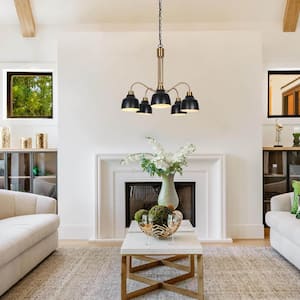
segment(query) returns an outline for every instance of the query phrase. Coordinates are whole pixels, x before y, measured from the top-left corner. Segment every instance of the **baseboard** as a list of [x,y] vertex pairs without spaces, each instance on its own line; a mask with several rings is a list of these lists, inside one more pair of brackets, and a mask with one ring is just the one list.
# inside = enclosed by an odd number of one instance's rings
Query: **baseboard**
[[[231,237],[230,239],[212,240],[202,240],[202,242],[231,242],[231,238],[234,239],[264,239],[264,228],[263,224],[229,224],[229,231],[227,235]],[[76,240],[77,239],[82,240],[99,241],[99,240],[91,238],[92,234],[92,229],[90,225],[80,225],[66,224],[68,225],[61,224],[59,228],[59,239],[72,239]]]
[[[120,246],[122,243],[124,239],[89,239],[89,243],[94,244],[100,246]],[[203,239],[199,239],[200,242],[209,244],[210,243],[231,243],[233,242],[232,239],[228,238],[226,239],[209,239],[211,240]]]
[[199,239],[200,242],[205,244],[208,243],[206,244],[215,243],[221,243],[219,244],[226,243],[233,243],[233,240],[231,238],[227,238],[225,239]]
[[234,239],[264,239],[264,225],[262,224],[232,224],[230,225],[229,226],[229,233],[228,235],[232,237]]
[[89,239],[89,243],[99,246],[103,246],[118,247],[122,245],[124,239]]
[[63,239],[66,240],[70,239],[75,240],[88,240],[91,235],[91,226],[89,225],[80,225],[66,224],[68,225],[61,224],[59,227],[58,231],[59,233],[59,239]]

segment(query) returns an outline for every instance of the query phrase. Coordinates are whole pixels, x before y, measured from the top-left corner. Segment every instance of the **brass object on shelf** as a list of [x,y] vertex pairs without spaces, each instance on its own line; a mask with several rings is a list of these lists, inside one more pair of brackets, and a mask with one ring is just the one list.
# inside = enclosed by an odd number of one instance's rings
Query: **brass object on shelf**
[[20,145],[21,149],[28,149],[32,148],[32,138],[26,138],[22,137],[20,140]]
[[36,148],[40,149],[44,149],[48,148],[48,138],[46,133],[40,133],[36,134]]
[[7,127],[2,127],[1,130],[1,148],[10,148],[10,137],[11,139],[10,133],[10,129]]

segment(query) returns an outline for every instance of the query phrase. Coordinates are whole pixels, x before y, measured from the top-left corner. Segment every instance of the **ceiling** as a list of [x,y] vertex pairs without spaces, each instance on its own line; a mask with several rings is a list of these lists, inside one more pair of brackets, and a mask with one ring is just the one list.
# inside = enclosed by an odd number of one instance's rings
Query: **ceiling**
[[[242,27],[247,28],[271,25],[276,29],[281,30],[286,0],[163,0],[163,22],[172,24],[176,23],[191,24],[205,24],[212,29],[218,24],[226,25],[231,24],[232,29]],[[90,24],[138,24],[157,23],[157,18],[158,0],[31,0],[32,9],[35,21],[37,26],[42,25],[68,26]],[[0,0],[0,25],[5,26],[19,24],[13,0]]]

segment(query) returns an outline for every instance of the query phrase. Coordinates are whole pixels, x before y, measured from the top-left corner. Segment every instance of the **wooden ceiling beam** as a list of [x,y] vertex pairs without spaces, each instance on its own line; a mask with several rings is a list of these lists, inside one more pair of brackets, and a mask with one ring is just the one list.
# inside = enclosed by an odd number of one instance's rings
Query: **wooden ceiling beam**
[[286,4],[284,17],[283,24],[283,31],[286,32],[295,32],[296,30],[298,20],[300,9],[300,0],[287,0]]
[[19,20],[20,24],[21,30],[23,37],[33,37],[36,35],[36,31],[35,22],[33,16],[30,0],[14,0],[15,6]]

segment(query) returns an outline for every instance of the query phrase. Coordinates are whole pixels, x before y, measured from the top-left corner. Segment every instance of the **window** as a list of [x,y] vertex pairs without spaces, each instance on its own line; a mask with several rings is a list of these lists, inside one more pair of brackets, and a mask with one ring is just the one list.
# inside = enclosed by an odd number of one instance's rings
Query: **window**
[[53,87],[52,72],[7,72],[7,118],[53,118]]
[[276,70],[272,71],[268,71],[268,118],[291,117],[298,117],[299,119],[300,113],[300,70]]

